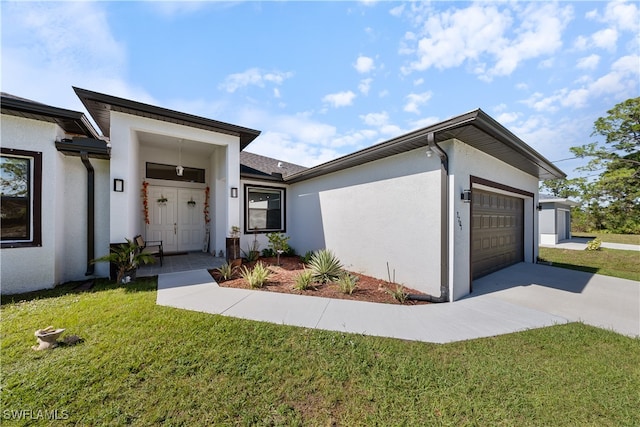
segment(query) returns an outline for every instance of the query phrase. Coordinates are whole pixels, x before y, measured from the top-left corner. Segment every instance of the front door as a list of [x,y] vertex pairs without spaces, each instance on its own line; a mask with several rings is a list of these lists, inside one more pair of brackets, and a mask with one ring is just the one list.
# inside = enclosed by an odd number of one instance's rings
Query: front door
[[205,194],[203,190],[183,188],[149,186],[149,217],[150,223],[147,227],[147,240],[162,240],[165,253],[201,250],[205,231],[203,211]]

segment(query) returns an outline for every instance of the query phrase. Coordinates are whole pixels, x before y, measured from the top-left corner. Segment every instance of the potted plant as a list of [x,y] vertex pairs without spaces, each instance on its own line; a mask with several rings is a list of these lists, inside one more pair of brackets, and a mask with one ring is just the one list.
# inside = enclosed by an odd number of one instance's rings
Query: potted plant
[[127,276],[131,280],[135,280],[137,267],[141,264],[146,264],[155,262],[154,255],[142,253],[134,240],[125,239],[127,242],[112,247],[109,254],[99,258],[92,260],[92,263],[103,262],[108,262],[113,264],[116,268],[117,274],[116,281],[119,283],[124,283]]
[[240,228],[237,226],[232,226],[230,232],[230,237],[226,238],[226,243],[227,261],[230,262],[234,260],[241,259],[240,254],[240,244],[239,240]]

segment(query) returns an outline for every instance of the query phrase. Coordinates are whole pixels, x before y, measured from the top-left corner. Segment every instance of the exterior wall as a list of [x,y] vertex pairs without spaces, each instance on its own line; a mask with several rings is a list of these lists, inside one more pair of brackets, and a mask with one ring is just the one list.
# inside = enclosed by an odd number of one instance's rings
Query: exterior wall
[[450,204],[449,209],[449,246],[450,262],[449,266],[450,284],[450,294],[453,300],[459,299],[471,292],[470,249],[471,227],[470,204],[462,201],[460,196],[464,189],[471,189],[471,176],[485,179],[535,194],[533,198],[498,190],[494,188],[482,186],[476,186],[493,192],[509,194],[524,199],[524,261],[531,263],[535,262],[538,252],[538,238],[536,209],[538,189],[538,178],[521,171],[491,156],[457,140],[451,140],[440,144],[449,156],[449,170],[450,174],[449,187]]
[[[54,140],[65,137],[64,132],[55,124],[10,116],[2,115],[1,138],[3,147],[42,152],[42,247],[8,248],[0,249],[1,294],[19,293],[48,288],[67,281],[84,279],[86,270],[86,213],[87,199],[86,180],[87,173],[79,158],[65,156],[56,151]],[[100,255],[97,248],[108,243],[108,191],[105,195],[102,189],[108,184],[108,161],[98,161],[90,159],[96,170],[96,256]],[[96,265],[96,276],[104,275],[109,266]]]
[[[111,171],[111,181],[116,178],[125,180],[125,191],[121,193],[111,192],[111,223],[110,236],[111,242],[121,242],[126,237],[130,238],[138,234],[144,234],[144,223],[140,194],[142,181],[145,177],[145,161],[153,159],[159,162],[176,163],[176,153],[151,147],[141,147],[138,137],[138,132],[143,132],[214,145],[213,154],[206,158],[200,158],[183,149],[182,153],[184,165],[206,168],[207,185],[211,188],[210,203],[212,240],[210,251],[224,248],[225,231],[231,228],[232,218],[237,217],[239,210],[238,199],[229,199],[230,186],[239,187],[239,137],[117,112],[111,112],[111,140],[112,148]],[[183,187],[191,185],[177,181],[174,185]],[[171,181],[162,180],[160,185],[170,185]],[[200,184],[190,184],[198,188],[207,186]],[[157,180],[148,180],[152,184]]]
[[440,166],[438,157],[427,158],[424,149],[418,149],[320,177],[292,184],[288,194],[289,202],[288,209],[290,243],[299,253],[324,248],[332,250],[347,269],[382,279],[388,279],[387,263],[392,275],[395,270],[396,282],[424,292],[438,295],[440,288],[440,248],[441,242],[440,219]]

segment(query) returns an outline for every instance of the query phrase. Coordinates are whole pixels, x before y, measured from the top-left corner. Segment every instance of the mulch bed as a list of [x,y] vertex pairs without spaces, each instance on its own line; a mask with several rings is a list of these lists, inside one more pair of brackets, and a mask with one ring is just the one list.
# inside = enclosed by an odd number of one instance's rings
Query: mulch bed
[[[299,257],[281,257],[279,266],[275,257],[271,258],[260,258],[259,261],[265,264],[272,272],[269,280],[262,288],[254,289],[258,291],[275,292],[311,296],[382,303],[400,304],[389,292],[396,289],[396,284],[357,273],[350,273],[358,277],[357,288],[351,295],[341,292],[336,284],[315,284],[315,289],[303,291],[293,289],[295,282],[295,277],[304,270],[304,266]],[[222,281],[219,274],[216,270],[210,270],[210,273],[220,286],[227,287],[249,289],[247,282],[241,278],[238,271],[232,280]],[[427,304],[429,302],[411,300],[407,300],[404,305]],[[419,291],[404,287],[405,293],[414,294],[423,294]],[[248,263],[244,262],[242,266],[253,267],[256,262]]]

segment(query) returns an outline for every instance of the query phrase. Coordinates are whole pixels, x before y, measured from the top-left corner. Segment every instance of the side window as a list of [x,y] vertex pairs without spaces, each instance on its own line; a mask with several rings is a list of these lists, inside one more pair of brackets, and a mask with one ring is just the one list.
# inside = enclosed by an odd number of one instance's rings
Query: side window
[[284,207],[285,199],[285,189],[272,187],[245,186],[245,232],[285,232],[285,211]]
[[41,246],[41,193],[42,153],[2,148],[0,158],[0,219],[2,248]]

